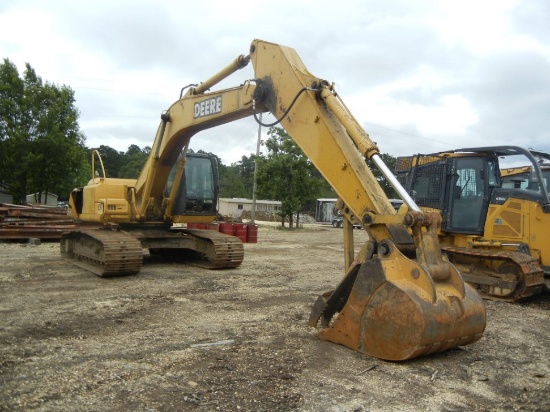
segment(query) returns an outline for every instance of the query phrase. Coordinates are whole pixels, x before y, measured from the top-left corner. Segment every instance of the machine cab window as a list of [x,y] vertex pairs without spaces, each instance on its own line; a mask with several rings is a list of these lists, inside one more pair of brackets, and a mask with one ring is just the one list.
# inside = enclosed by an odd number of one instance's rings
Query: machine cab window
[[[176,215],[211,215],[217,213],[218,179],[217,161],[213,157],[203,154],[198,154],[188,153],[186,156],[184,174],[177,195],[173,212]],[[170,174],[165,190],[165,196],[169,196],[170,191],[174,180],[178,165],[174,165]]]
[[450,218],[446,223],[447,229],[451,231],[459,231],[466,230],[473,233],[483,231],[483,223],[487,212],[488,202],[488,194],[489,186],[496,186],[498,179],[497,169],[488,164],[484,158],[478,157],[469,157],[467,158],[456,158],[454,164],[454,172],[452,176],[453,183],[452,188],[449,194],[449,210]]

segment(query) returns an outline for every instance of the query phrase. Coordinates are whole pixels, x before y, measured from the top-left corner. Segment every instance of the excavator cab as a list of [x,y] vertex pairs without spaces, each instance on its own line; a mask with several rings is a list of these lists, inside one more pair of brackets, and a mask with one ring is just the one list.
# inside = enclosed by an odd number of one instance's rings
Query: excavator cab
[[219,188],[219,182],[217,161],[215,157],[207,154],[197,153],[183,153],[179,156],[185,158],[185,164],[182,170],[180,166],[181,158],[178,161],[172,168],[165,189],[165,197],[169,198],[177,173],[184,173],[177,179],[180,183],[175,199],[172,214],[180,216],[198,216],[202,215],[211,216],[217,214],[217,204]]

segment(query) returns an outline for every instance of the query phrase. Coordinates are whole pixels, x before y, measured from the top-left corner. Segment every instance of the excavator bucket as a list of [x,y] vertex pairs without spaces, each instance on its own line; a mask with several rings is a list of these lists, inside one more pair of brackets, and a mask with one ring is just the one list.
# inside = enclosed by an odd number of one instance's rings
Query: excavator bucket
[[457,270],[449,262],[443,262],[448,273],[435,281],[422,265],[405,257],[396,247],[385,256],[377,256],[363,263],[353,266],[335,290],[319,297],[313,308],[309,324],[315,328],[320,321],[321,330],[318,334],[321,339],[331,341],[377,358],[394,361],[400,361],[472,343],[480,338],[485,328],[485,307],[482,300],[473,288],[463,282]]
[[[255,39],[251,46],[250,58],[255,68],[256,88],[253,95],[254,110],[260,104],[278,118],[284,128],[336,191],[343,202],[340,210],[348,223],[359,223],[364,227],[373,246],[372,256],[361,251],[357,261],[365,262],[348,269],[347,275],[335,291],[321,296],[313,309],[310,324],[315,327],[322,319],[320,337],[377,357],[390,360],[403,360],[473,342],[480,338],[485,326],[485,308],[479,295],[471,288],[465,285],[456,269],[442,257],[436,231],[441,227],[441,216],[423,214],[380,157],[377,146],[349,111],[330,83],[311,74],[293,49]],[[397,215],[365,159],[369,159],[384,176],[406,204],[410,212],[405,215]],[[346,265],[355,250],[345,244]],[[403,253],[415,255],[414,259],[407,258]],[[413,231],[413,239],[408,232],[407,227]]]

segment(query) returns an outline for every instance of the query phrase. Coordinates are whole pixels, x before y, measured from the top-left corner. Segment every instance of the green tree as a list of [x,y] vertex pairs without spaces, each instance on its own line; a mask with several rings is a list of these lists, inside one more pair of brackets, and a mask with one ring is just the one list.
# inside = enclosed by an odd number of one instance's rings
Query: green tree
[[131,145],[126,152],[122,155],[121,160],[121,165],[118,172],[117,176],[121,178],[130,178],[137,179],[143,168],[146,162],[151,150],[151,148],[147,146],[142,149],[135,145]]
[[78,120],[78,111],[74,105],[74,92],[68,87],[44,83],[27,62],[22,79],[14,64],[5,58],[0,68],[0,179],[8,184],[16,202],[23,202],[28,192],[55,192],[64,195],[76,183],[81,179],[80,168],[85,161],[84,135],[79,131]]
[[223,198],[243,198],[247,197],[247,192],[237,166],[235,165],[227,166],[223,165],[219,165],[219,185],[220,189],[219,196]]
[[243,155],[240,160],[234,165],[237,169],[245,190],[244,197],[249,198],[249,199],[253,197],[253,185],[254,179],[255,159],[256,155],[252,154],[248,157]]
[[324,180],[316,176],[316,171],[313,165],[285,131],[281,128],[274,127],[268,130],[269,139],[265,143],[268,151],[267,156],[258,159],[258,192],[261,197],[282,201],[281,215],[283,227],[286,217],[289,221],[289,228],[293,228],[293,217],[296,212],[298,219],[295,226],[299,225],[299,213],[305,203],[314,199],[319,195]]
[[250,157],[242,156],[241,160],[228,166],[221,164],[221,160],[218,164],[219,166],[220,186],[220,197],[235,198],[252,198],[255,162],[255,155],[251,154]]
[[42,107],[33,144],[33,166],[29,171],[29,179],[36,192],[43,193],[53,192],[65,197],[73,189],[74,177],[78,176],[78,170],[82,164],[85,152],[82,142],[84,140],[79,131],[77,119],[78,113],[74,108],[74,92],[67,88],[60,88],[47,84],[42,89]]
[[27,175],[28,165],[25,153],[29,152],[29,137],[25,127],[24,117],[26,112],[24,100],[25,92],[25,85],[24,80],[20,78],[16,66],[5,58],[0,68],[0,179],[9,185],[10,190],[14,196],[14,200],[18,203],[24,200],[27,192]]
[[[96,150],[98,151],[101,157],[105,171],[106,177],[119,177],[120,170],[122,166],[123,162],[124,152],[118,151],[115,149],[105,145],[100,145]],[[101,170],[99,170],[100,166],[96,164],[96,168],[101,176]]]

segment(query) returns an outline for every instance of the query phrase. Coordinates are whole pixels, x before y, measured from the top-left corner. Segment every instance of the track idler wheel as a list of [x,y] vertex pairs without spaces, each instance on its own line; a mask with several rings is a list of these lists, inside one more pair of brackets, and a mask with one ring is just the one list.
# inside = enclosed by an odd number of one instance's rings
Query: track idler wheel
[[[447,279],[433,280],[424,267],[406,258],[395,249],[390,256],[383,258],[376,257],[351,269],[335,291],[320,296],[314,306],[310,319],[310,325],[316,327],[320,320],[322,330],[317,334],[321,339],[338,343],[365,354],[382,359],[396,361],[405,360],[475,342],[482,336],[486,322],[486,312],[482,299],[473,288],[463,282],[455,267],[445,261],[452,273]],[[336,319],[331,319],[337,313]]]

